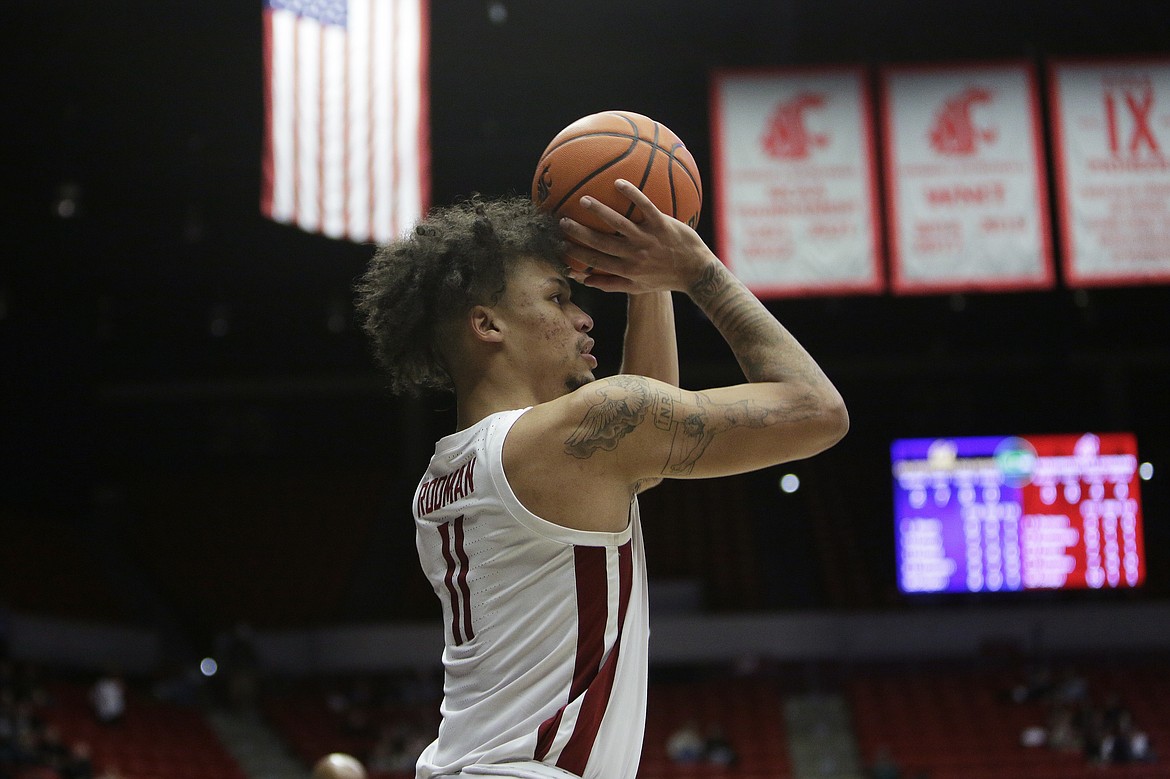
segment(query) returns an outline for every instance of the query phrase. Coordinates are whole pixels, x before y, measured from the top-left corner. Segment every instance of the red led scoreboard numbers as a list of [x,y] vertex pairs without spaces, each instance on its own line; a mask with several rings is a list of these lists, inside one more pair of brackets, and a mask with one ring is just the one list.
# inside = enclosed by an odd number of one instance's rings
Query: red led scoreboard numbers
[[897,440],[892,447],[899,588],[904,592],[971,592],[1058,589],[1134,588],[1145,580],[1141,509],[1135,437],[1128,433],[1080,435],[1000,436]]

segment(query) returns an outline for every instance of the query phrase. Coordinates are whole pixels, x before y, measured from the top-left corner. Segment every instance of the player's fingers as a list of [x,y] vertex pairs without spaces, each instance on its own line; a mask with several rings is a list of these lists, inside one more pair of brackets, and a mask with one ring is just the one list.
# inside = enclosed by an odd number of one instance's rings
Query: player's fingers
[[[597,199],[586,195],[581,198],[580,202],[583,207],[595,215],[610,228],[612,232],[627,236],[635,234],[638,230],[637,225],[625,216]],[[636,191],[637,188],[620,179],[615,184],[625,184]],[[626,192],[623,188],[618,186],[619,191]]]
[[665,216],[648,196],[632,183],[624,179],[617,179],[614,186],[641,211],[646,220],[657,220]]
[[590,274],[580,279],[581,284],[607,292],[636,292],[640,291],[636,284],[629,279],[618,275],[600,274]]
[[628,263],[620,258],[592,248],[571,243],[565,254],[567,258],[573,260],[580,267],[592,269],[597,269],[621,275],[622,270],[626,268]]
[[563,233],[570,239],[573,249],[583,247],[610,255],[619,253],[628,244],[622,236],[610,234],[589,228],[567,217],[562,217],[560,224]]

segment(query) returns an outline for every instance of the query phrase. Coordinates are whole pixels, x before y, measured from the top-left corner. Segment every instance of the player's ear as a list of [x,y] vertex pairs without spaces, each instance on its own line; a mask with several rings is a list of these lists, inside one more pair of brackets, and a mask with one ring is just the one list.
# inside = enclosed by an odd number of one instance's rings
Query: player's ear
[[478,340],[490,343],[496,343],[502,341],[502,332],[496,318],[494,310],[490,307],[482,305],[474,305],[468,313],[468,321],[473,336]]

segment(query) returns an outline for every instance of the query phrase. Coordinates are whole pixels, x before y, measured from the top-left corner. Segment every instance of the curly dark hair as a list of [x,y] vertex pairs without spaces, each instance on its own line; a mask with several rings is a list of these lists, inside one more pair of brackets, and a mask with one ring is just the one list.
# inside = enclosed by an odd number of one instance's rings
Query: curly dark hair
[[475,305],[495,303],[503,293],[508,269],[519,258],[536,258],[562,269],[565,240],[554,217],[537,209],[527,197],[513,197],[491,200],[475,195],[465,202],[432,210],[413,230],[396,241],[379,247],[356,287],[356,304],[364,329],[371,339],[376,359],[389,374],[391,392],[416,394],[424,388],[454,389],[439,348],[444,329]]

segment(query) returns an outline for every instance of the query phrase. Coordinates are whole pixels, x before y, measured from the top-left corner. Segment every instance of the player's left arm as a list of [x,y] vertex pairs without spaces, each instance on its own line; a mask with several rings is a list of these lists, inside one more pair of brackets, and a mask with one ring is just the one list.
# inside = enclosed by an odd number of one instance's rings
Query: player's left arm
[[[623,347],[623,358],[619,372],[653,378],[675,387],[679,386],[679,362],[672,293],[667,291],[628,295],[627,312],[627,324]],[[661,479],[641,481],[637,491],[642,492],[659,484]]]
[[679,362],[672,295],[668,291],[628,295],[627,310],[627,324],[623,347],[623,358],[620,369],[621,374],[646,376],[674,386],[679,386]]

